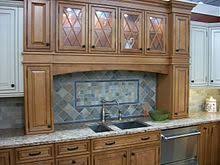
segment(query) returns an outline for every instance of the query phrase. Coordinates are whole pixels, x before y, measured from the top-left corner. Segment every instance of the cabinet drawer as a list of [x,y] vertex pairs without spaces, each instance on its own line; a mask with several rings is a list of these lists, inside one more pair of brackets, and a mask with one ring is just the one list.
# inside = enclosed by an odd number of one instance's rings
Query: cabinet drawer
[[78,165],[89,165],[89,156],[85,155],[83,156],[77,156],[62,158],[56,160],[56,165],[73,165],[71,164]]
[[54,149],[53,145],[44,145],[40,146],[26,147],[16,149],[16,161],[17,163],[24,162],[39,161],[47,159],[53,159],[54,153]]
[[89,141],[76,141],[78,142],[74,142],[60,143],[56,144],[56,155],[57,157],[65,155],[75,154],[80,153],[89,153]]
[[92,149],[95,150],[100,150],[105,149],[112,148],[129,145],[129,146],[133,144],[139,144],[154,141],[156,141],[160,140],[160,132],[149,132],[147,133],[142,133],[133,135],[129,135],[113,137],[98,139],[93,140],[92,143]]
[[23,163],[17,165],[54,165],[55,164],[53,160],[48,160],[46,161],[40,161],[28,163]]

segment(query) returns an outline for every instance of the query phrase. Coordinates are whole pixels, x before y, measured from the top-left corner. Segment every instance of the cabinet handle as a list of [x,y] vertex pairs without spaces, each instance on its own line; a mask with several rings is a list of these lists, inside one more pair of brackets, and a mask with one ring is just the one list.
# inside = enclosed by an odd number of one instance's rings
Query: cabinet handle
[[207,128],[205,127],[202,129],[207,130]]
[[51,128],[51,125],[48,125],[48,128]]
[[92,48],[95,48],[95,45],[93,45]]
[[66,149],[69,151],[73,151],[78,149],[80,147],[76,146],[78,147],[68,148]]
[[46,43],[46,46],[50,46],[50,43]]
[[194,83],[194,80],[191,80],[191,83]]
[[128,156],[125,154],[122,156],[125,158]]
[[211,80],[212,84],[214,81],[215,80]]
[[140,48],[138,49],[142,51],[144,49]]
[[74,160],[72,160],[72,164],[75,164],[77,162]]
[[114,145],[115,144],[115,140],[114,142],[106,142],[105,145]]
[[36,156],[41,154],[41,152],[38,152],[34,153],[29,153],[29,156]]
[[141,138],[142,141],[145,141],[150,139],[150,137],[144,137],[146,138]]
[[82,48],[85,48],[87,46],[83,45],[82,44]]
[[147,50],[150,50],[150,48],[147,48]]
[[178,113],[173,113],[176,115],[178,115]]
[[14,88],[15,86],[15,84],[11,84],[11,87]]
[[181,50],[177,49],[176,48],[176,52],[179,52]]
[[135,156],[135,153],[131,153],[132,156]]

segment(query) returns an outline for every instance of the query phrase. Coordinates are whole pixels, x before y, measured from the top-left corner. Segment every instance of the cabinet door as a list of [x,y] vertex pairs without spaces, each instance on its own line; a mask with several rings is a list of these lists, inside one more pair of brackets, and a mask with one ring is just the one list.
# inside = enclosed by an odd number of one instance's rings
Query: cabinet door
[[160,53],[166,53],[167,45],[166,46],[167,42],[167,17],[166,15],[162,15],[156,14],[146,13],[146,52],[148,52],[153,53],[151,52]]
[[142,52],[143,48],[143,31],[142,33],[143,25],[143,12],[139,11],[131,11],[122,9],[120,12],[120,24],[121,30],[120,34],[121,38],[120,45],[121,47],[121,51],[140,52]]
[[26,66],[25,69],[25,103],[26,133],[29,134],[34,134],[38,133],[49,132],[53,130],[53,115],[51,107],[51,83],[52,79],[51,74],[51,70],[50,66]]
[[93,165],[127,165],[127,152],[125,151],[117,151],[117,150],[114,152],[106,152],[98,153],[93,156]]
[[210,73],[211,71],[210,76],[211,76],[210,79],[210,85],[215,86],[220,86],[220,71],[219,73],[220,67],[219,63],[220,59],[220,53],[219,55],[220,49],[220,45],[219,47],[220,39],[220,28],[214,28],[212,29],[211,30],[211,50],[210,48],[211,53],[211,57],[210,62],[211,60],[210,67]]
[[180,118],[187,117],[188,115],[188,102],[189,84],[189,68],[186,66],[174,66],[173,86],[174,90],[173,96],[174,102],[173,107],[174,105],[173,117],[176,118]]
[[13,158],[12,151],[10,150],[0,150],[0,165],[13,165]]
[[99,52],[116,52],[116,8],[100,7],[96,7],[92,6],[90,12],[91,10],[91,22],[90,29],[91,27],[90,42],[90,50],[91,52],[95,51]]
[[160,150],[159,146],[144,146],[144,147],[133,149],[131,151],[131,165],[159,165],[160,163]]
[[209,162],[208,164],[208,161],[210,161],[209,156],[210,151],[209,148],[209,142],[208,144],[209,138],[209,125],[207,124],[203,124],[205,125],[202,125],[200,129],[201,133],[199,143],[199,164],[202,165],[207,165],[211,163]]
[[[211,152],[210,150],[211,156],[210,154],[211,160],[211,164],[216,165],[218,164],[219,160],[218,161],[219,157],[219,149],[218,151],[219,147],[218,149],[219,145],[218,147],[219,141],[219,128],[217,123],[213,123],[215,124],[211,124],[210,128],[210,132],[211,146]],[[210,143],[209,144],[210,146]]]
[[27,10],[26,14],[26,30],[27,28],[26,40],[27,44],[26,42],[27,47],[26,48],[27,50],[42,51],[46,51],[50,50],[51,39],[50,38],[50,26],[51,16],[50,12],[51,8],[50,7],[51,1],[49,0],[26,0],[26,5]]
[[0,64],[0,91],[3,92],[16,90],[17,86],[15,86],[16,80],[16,69],[17,63],[15,62],[18,62],[16,58],[16,46],[14,41],[16,40],[15,34],[16,26],[15,18],[16,14],[16,10],[12,8],[4,8],[0,7],[0,48],[1,52],[0,57],[1,57]]
[[86,13],[87,7],[86,5],[76,4],[64,4],[60,3],[59,6],[59,50],[80,51],[85,51],[86,49]]
[[175,15],[175,17],[174,22],[175,26],[174,31],[175,29],[175,33],[174,52],[176,52],[178,54],[183,54],[187,55],[189,52],[189,34],[190,36],[189,29],[189,20],[190,22],[189,16],[181,15]]
[[73,165],[71,164],[78,165],[89,165],[89,156],[71,156],[73,157],[69,157],[57,159],[56,164],[59,165]]
[[208,48],[207,50],[208,43],[207,32],[207,28],[203,27],[193,26],[191,28],[191,54],[190,52],[191,60],[191,72],[190,77],[191,75],[190,81],[192,86],[204,86],[208,84]]

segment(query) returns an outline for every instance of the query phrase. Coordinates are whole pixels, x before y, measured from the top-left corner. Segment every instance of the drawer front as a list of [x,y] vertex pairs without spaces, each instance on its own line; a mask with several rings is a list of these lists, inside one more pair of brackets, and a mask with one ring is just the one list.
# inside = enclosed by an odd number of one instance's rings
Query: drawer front
[[53,145],[44,145],[40,146],[26,147],[16,149],[16,161],[17,163],[22,162],[39,161],[47,159],[53,159],[54,153],[54,149]]
[[104,138],[100,139],[96,139],[92,141],[92,149],[95,150],[99,150],[111,148],[123,146],[127,145],[138,144],[154,141],[156,141],[160,140],[160,132],[151,132],[147,133],[143,133],[131,135],[129,135],[114,137]]
[[83,156],[74,156],[70,157],[62,158],[56,160],[56,165],[73,165],[71,164],[78,165],[89,165],[89,156],[85,155]]
[[76,142],[72,142],[64,143],[60,143],[56,144],[56,155],[57,157],[61,156],[74,154],[81,153],[89,153],[89,141],[80,141]]
[[54,161],[52,160],[48,160],[46,161],[40,161],[28,163],[23,163],[17,165],[55,165]]

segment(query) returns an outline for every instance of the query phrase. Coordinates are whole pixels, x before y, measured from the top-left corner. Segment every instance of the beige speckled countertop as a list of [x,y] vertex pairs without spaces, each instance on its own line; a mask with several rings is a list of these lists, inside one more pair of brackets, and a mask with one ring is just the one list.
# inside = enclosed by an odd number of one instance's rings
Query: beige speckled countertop
[[24,135],[23,130],[19,129],[0,130],[0,149],[27,146],[43,144],[48,144],[60,142],[64,142],[78,140],[92,139],[96,138],[112,136],[129,134],[143,132],[168,129],[201,124],[206,123],[220,121],[220,112],[216,113],[211,113],[201,112],[199,113],[194,113],[190,114],[189,118],[176,120],[169,120],[162,122],[157,122],[151,121],[144,119],[139,119],[142,121],[152,126],[147,127],[139,128],[132,129],[122,130],[111,124],[113,123],[109,121],[108,125],[113,131],[101,133],[95,133],[87,126],[92,124],[90,123],[78,124],[57,126],[54,133],[38,135]]

